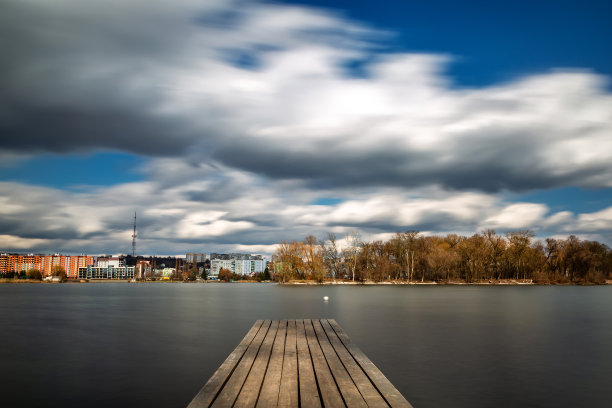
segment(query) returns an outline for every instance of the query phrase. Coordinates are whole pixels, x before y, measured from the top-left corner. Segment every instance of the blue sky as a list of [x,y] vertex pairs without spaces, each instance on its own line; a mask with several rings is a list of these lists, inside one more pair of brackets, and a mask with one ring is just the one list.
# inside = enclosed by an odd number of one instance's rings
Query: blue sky
[[246,251],[270,254],[277,242],[333,232],[342,237],[357,228],[365,239],[382,239],[399,230],[418,229],[426,233],[473,233],[489,227],[502,232],[530,227],[539,237],[576,235],[612,244],[612,58],[609,51],[612,34],[612,5],[605,1],[474,2],[340,1],[111,1],[104,7],[79,0],[55,4],[40,0],[8,1],[0,21],[6,33],[0,43],[3,53],[0,105],[0,250],[89,253],[129,252],[131,214],[138,210],[141,227],[139,249],[144,253],[182,253],[188,251]]
[[141,156],[119,152],[103,152],[105,153],[73,154],[51,154],[47,153],[21,160],[18,165],[0,168],[0,174],[3,180],[30,184],[34,184],[63,189],[68,189],[82,187],[88,185],[107,186],[121,183],[141,181],[143,178],[137,169],[146,159]]
[[336,0],[322,1],[285,2],[329,8],[353,19],[367,22],[378,28],[392,32],[394,37],[383,42],[385,46],[394,51],[441,53],[453,55],[456,61],[449,66],[448,73],[457,86],[482,86],[510,80],[528,74],[559,68],[589,69],[607,75],[612,74],[612,61],[605,49],[610,46],[612,35],[610,20],[612,5],[609,1],[522,1],[508,2],[435,0],[426,2],[395,0],[376,2],[364,0],[348,1]]

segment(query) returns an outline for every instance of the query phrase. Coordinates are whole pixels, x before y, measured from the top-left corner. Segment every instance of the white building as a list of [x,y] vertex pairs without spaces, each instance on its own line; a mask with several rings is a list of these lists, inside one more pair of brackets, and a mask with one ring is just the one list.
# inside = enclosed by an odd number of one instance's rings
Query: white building
[[252,260],[235,260],[234,270],[236,274],[253,276],[255,274],[264,272],[266,264],[264,260],[256,260],[250,259]]
[[251,257],[252,259],[212,259],[210,272],[208,276],[209,279],[218,279],[219,271],[223,268],[227,269],[234,273],[241,275],[246,275],[251,276],[255,274],[264,272],[267,265],[267,261],[258,257]]
[[96,263],[96,267],[103,268],[113,267],[115,268],[124,267],[125,265],[125,261],[124,257],[98,257]]
[[81,279],[133,279],[135,272],[135,267],[133,266],[128,267],[124,266],[119,267],[115,267],[112,265],[105,267],[96,266],[96,267],[90,265],[86,267],[80,267],[78,276],[80,280]]
[[211,265],[209,277],[211,279],[218,279],[219,271],[223,268],[228,269],[234,273],[235,271],[235,260],[231,259],[227,260],[223,259],[215,259],[211,261]]

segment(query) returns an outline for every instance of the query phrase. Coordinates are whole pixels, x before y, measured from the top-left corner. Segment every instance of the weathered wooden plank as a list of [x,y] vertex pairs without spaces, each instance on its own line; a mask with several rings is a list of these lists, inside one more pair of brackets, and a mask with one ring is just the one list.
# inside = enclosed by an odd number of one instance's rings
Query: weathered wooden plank
[[218,408],[227,407],[231,407],[234,403],[238,395],[253,364],[257,354],[270,326],[271,322],[270,320],[266,320],[247,349],[234,371],[217,397],[214,401],[212,406]]
[[295,320],[290,320],[288,323],[285,345],[285,349],[281,382],[279,395],[278,406],[283,407],[298,407],[299,402],[298,391],[298,367],[296,347],[296,327]]
[[368,406],[373,407],[388,407],[388,405],[366,375],[340,340],[335,332],[332,328],[327,320],[323,319],[320,322],[330,342],[336,353],[363,397]]
[[278,321],[273,321],[260,348],[254,363],[233,407],[246,408],[250,408],[255,407],[267,368],[273,344],[275,338],[279,323]]
[[334,330],[338,337],[349,351],[354,358],[390,406],[394,408],[398,407],[411,408],[413,407],[392,384],[384,375],[367,357],[358,347],[354,345],[350,339],[334,319],[328,319],[329,323]]
[[337,387],[324,355],[320,346],[312,324],[311,320],[304,320],[305,331],[307,340],[311,355],[316,378],[324,406],[329,407],[340,407],[345,406],[344,402]]
[[354,407],[367,408],[367,404],[360,393],[346,369],[338,357],[327,336],[319,320],[313,320],[313,326],[328,365],[347,407],[353,408]]
[[297,320],[296,323],[298,360],[299,371],[299,386],[300,406],[303,408],[317,408],[321,407],[321,403],[316,381],[314,370],[306,336],[306,334],[303,320]]
[[279,324],[278,330],[275,338],[272,352],[257,404],[257,407],[265,408],[268,407],[276,407],[278,402],[283,364],[287,324],[287,320],[281,320]]
[[188,408],[213,407],[274,407],[348,407],[412,407],[380,371],[350,339],[334,319],[327,320],[256,321],[244,338],[191,402]]
[[263,320],[257,320],[239,344],[210,378],[194,398],[188,406],[188,408],[194,408],[209,407],[212,402],[228,379],[262,326]]

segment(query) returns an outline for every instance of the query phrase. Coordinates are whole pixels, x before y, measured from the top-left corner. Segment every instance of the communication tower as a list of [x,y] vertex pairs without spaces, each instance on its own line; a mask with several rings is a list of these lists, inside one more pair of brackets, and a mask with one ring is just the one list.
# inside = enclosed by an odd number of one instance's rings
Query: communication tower
[[135,257],[136,243],[137,232],[136,231],[136,213],[135,211],[134,218],[134,222],[132,238],[132,257]]

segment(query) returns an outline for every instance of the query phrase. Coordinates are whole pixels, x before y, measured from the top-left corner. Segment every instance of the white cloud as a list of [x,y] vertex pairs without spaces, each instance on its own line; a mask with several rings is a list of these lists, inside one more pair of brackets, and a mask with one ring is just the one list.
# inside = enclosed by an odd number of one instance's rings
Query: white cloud
[[601,232],[605,231],[609,233],[612,229],[612,206],[607,208],[596,212],[581,214],[577,217],[577,220],[575,226],[578,230],[582,231],[597,232]]
[[526,203],[516,203],[508,206],[485,220],[482,225],[484,229],[490,228],[493,229],[528,229],[540,225],[543,220],[545,215],[548,211],[547,206],[542,204]]
[[325,240],[329,231],[335,233],[341,246],[345,235],[357,230],[364,241],[387,239],[398,231],[419,230],[426,234],[444,234],[453,232],[469,234],[492,227],[500,232],[525,228],[552,234],[579,234],[599,237],[602,242],[609,242],[609,232],[612,228],[611,209],[585,214],[560,212],[548,215],[548,208],[543,204],[507,202],[504,196],[472,192],[459,192],[437,188],[414,189],[406,191],[394,189],[350,189],[333,191],[335,197],[344,200],[334,205],[311,205],[321,191],[313,191],[302,185],[280,185],[255,175],[233,176],[234,170],[220,169],[221,177],[237,188],[223,200],[202,200],[194,193],[195,183],[190,181],[167,188],[164,180],[77,191],[65,191],[13,183],[0,183],[0,196],[4,197],[2,207],[12,209],[0,217],[4,234],[0,247],[1,251],[20,250],[49,252],[130,253],[133,213],[138,210],[138,230],[137,251],[144,254],[183,253],[192,250],[211,252],[247,251],[271,255],[277,243],[283,240],[300,240],[310,234]]
[[556,227],[562,229],[566,228],[570,225],[573,225],[574,221],[574,214],[569,211],[560,211],[550,216],[544,221],[543,226],[549,226]]
[[2,234],[4,235],[0,235],[0,248],[12,248],[20,250],[29,250],[29,249],[48,244],[50,240],[22,238],[22,237],[11,235],[6,235]]
[[[6,41],[31,45],[9,59],[4,78],[9,102],[0,123],[17,136],[3,146],[14,151],[29,151],[32,145],[51,150],[114,148],[152,155],[188,155],[193,160],[208,160],[275,178],[299,178],[321,185],[390,185],[399,187],[438,184],[451,188],[496,191],[576,185],[603,188],[612,186],[612,98],[607,88],[607,79],[587,71],[555,71],[528,76],[505,84],[476,89],[457,89],[442,72],[453,56],[428,54],[379,54],[366,66],[367,78],[350,77],[342,66],[350,60],[371,57],[380,32],[319,9],[256,2],[215,1],[145,2],[135,0],[84,6],[79,2],[9,2],[5,11]],[[242,57],[253,64],[237,63]]]
[[[0,222],[5,235],[4,248],[108,252],[127,252],[133,212],[138,210],[140,231],[138,245],[143,252],[183,252],[184,245],[209,245],[215,248],[273,248],[274,242],[332,231],[342,235],[358,227],[366,240],[387,236],[395,230],[476,231],[485,228],[594,232],[609,240],[612,223],[609,209],[584,215],[562,211],[548,216],[548,206],[535,203],[511,203],[501,193],[570,186],[612,188],[612,96],[607,87],[608,79],[588,71],[553,71],[529,75],[507,83],[480,88],[457,88],[443,72],[454,57],[447,55],[403,53],[383,54],[376,47],[383,33],[323,10],[250,1],[117,1],[86,4],[81,1],[8,1],[0,18],[5,34],[0,40],[7,52],[0,81],[0,130],[15,137],[1,141],[0,154],[13,164],[36,149],[62,152],[112,149],[150,156],[141,170],[147,181],[72,192],[13,183],[0,183]],[[342,67],[353,59],[373,61],[364,65],[365,77],[355,78]],[[312,205],[318,197],[338,197],[343,201],[333,206]]]
[[253,223],[244,221],[233,221],[214,219],[225,213],[219,212],[212,212],[208,214],[202,213],[190,214],[183,218],[177,227],[173,235],[179,238],[196,239],[200,238],[216,237],[231,234],[242,230],[246,230],[255,226]]
[[278,245],[276,243],[271,245],[237,245],[233,247],[235,251],[240,252],[245,252],[253,254],[264,254],[269,255],[275,252]]

